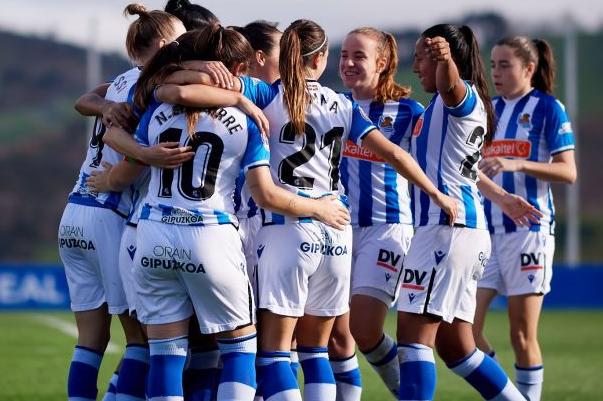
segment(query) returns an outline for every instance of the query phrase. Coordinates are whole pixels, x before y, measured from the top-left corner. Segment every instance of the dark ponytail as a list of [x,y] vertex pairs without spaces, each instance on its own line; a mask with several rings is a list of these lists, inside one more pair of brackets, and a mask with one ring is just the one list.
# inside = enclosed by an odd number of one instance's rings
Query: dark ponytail
[[494,112],[488,90],[485,69],[480,54],[479,46],[474,33],[471,28],[465,25],[460,27],[448,24],[440,24],[432,27],[423,32],[422,36],[426,38],[432,38],[438,36],[443,37],[449,44],[452,58],[456,65],[461,79],[469,81],[475,85],[478,93],[484,105],[487,115],[487,127],[485,140],[490,141],[494,133],[495,126],[494,121]]
[[280,42],[280,55],[279,70],[284,91],[284,100],[290,119],[295,134],[303,134],[305,130],[305,112],[311,100],[306,84],[306,67],[312,56],[320,52],[324,52],[328,47],[325,31],[318,24],[308,20],[296,20],[284,32]]
[[197,4],[193,4],[188,0],[169,0],[165,7],[165,11],[179,18],[183,23],[187,31],[200,28],[207,25],[219,24],[220,22],[218,18],[208,9]]
[[277,29],[278,24],[262,20],[258,20],[250,23],[243,27],[232,27],[244,35],[255,51],[261,51],[269,55],[274,49],[278,47],[279,43],[276,42],[275,37],[276,35],[282,33]]

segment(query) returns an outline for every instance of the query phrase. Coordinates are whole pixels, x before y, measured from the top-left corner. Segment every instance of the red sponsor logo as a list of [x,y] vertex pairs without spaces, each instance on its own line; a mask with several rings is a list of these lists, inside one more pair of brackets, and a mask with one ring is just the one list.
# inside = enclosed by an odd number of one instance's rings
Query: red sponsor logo
[[415,137],[420,135],[423,126],[423,122],[424,120],[422,115],[417,121],[413,130],[412,136],[416,136]]
[[523,266],[521,267],[521,271],[528,271],[539,270],[544,269],[544,266],[540,265],[529,265],[527,266]]
[[398,269],[396,268],[395,267],[383,262],[377,262],[377,265],[393,272],[398,272]]
[[497,140],[485,146],[482,150],[482,154],[484,158],[493,157],[510,157],[527,159],[531,152],[531,144],[529,141],[515,140]]
[[403,283],[402,286],[402,288],[410,289],[414,290],[421,291],[425,290],[425,287],[420,285],[413,284],[407,283]]
[[384,161],[371,151],[356,144],[352,141],[348,140],[345,144],[343,155],[347,157],[355,158],[369,161],[382,163]]

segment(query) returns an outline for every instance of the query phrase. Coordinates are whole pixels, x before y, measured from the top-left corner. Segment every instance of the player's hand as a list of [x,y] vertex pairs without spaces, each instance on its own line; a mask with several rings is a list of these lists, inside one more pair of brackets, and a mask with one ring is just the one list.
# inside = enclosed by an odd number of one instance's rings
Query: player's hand
[[91,192],[99,193],[102,192],[108,192],[112,190],[109,184],[109,175],[113,167],[113,165],[107,162],[102,162],[101,165],[103,169],[101,170],[93,170],[90,175],[87,179],[86,183]]
[[449,43],[443,37],[426,38],[424,41],[427,53],[433,61],[440,63],[441,62],[448,62],[452,60],[450,48]]
[[203,72],[209,75],[214,83],[219,87],[226,89],[231,89],[234,85],[234,81],[235,77],[233,75],[221,61],[211,61],[191,60],[183,63],[185,69]]
[[458,202],[457,200],[438,191],[438,192],[432,199],[448,216],[448,225],[453,226],[457,218],[458,214]]
[[133,118],[132,108],[128,103],[124,102],[123,103],[117,102],[111,102],[104,105],[102,111],[102,120],[103,124],[107,127],[116,126],[123,129],[127,130],[130,126],[132,122]]
[[517,195],[508,193],[499,205],[504,213],[515,222],[516,225],[521,226],[529,226],[533,223],[537,225],[544,214],[541,212],[523,198]]
[[327,195],[316,200],[319,204],[315,213],[315,218],[328,225],[339,230],[344,230],[346,226],[350,224],[350,214],[348,209],[343,206],[336,195]]
[[261,133],[267,137],[269,137],[269,124],[268,120],[260,108],[255,105],[252,101],[241,95],[239,98],[239,101],[236,107],[240,109],[244,113],[252,119],[256,124],[260,130]]
[[144,148],[141,153],[141,161],[146,164],[157,167],[171,169],[177,168],[183,163],[193,158],[195,154],[190,146],[180,146],[180,142],[163,142],[151,147]]
[[479,164],[479,168],[483,173],[489,177],[493,177],[500,173],[505,171],[510,172],[515,172],[521,170],[521,160],[514,159],[510,159],[498,157],[492,157],[490,158],[486,158],[481,160]]

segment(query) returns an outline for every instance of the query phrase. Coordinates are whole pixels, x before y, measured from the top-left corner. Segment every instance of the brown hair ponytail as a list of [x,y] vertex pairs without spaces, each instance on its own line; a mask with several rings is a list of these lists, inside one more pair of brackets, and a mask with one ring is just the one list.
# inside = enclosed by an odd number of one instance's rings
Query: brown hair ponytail
[[386,61],[385,68],[381,71],[373,100],[383,103],[389,100],[399,101],[401,99],[410,97],[411,89],[407,86],[403,86],[395,82],[395,77],[397,73],[398,60],[397,43],[393,35],[389,33],[381,31],[371,27],[362,27],[352,31],[348,34],[361,34],[370,38],[376,42],[377,46],[378,57],[383,57]]
[[324,30],[317,24],[308,20],[296,20],[284,32],[280,44],[280,55],[279,70],[284,91],[284,99],[293,129],[296,134],[303,134],[305,125],[305,111],[311,100],[306,84],[306,74],[305,69],[312,56],[327,49],[328,44]]

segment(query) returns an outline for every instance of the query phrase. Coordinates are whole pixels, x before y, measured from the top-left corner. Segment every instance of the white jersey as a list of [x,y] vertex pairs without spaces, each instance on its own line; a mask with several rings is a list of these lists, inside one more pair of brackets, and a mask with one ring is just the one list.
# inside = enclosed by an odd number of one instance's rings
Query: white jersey
[[[466,96],[457,107],[451,108],[444,105],[441,96],[436,93],[419,121],[413,133],[411,144],[412,155],[426,174],[440,191],[458,200],[459,204],[458,216],[454,224],[471,228],[487,229],[481,195],[477,188],[477,165],[480,159],[480,152],[487,127],[487,114],[482,101],[473,85],[466,83]],[[414,185],[413,196],[415,227],[436,224],[448,225],[447,215],[422,191]]]
[[245,175],[242,170],[236,182],[236,188],[234,197],[235,201],[235,206],[236,216],[240,219],[253,217],[257,215],[259,211],[258,207],[251,195],[251,193],[246,183]]
[[[364,227],[376,224],[397,223],[412,224],[412,215],[410,205],[410,200],[407,180],[396,172],[392,167],[370,151],[349,140],[344,143],[343,157],[341,164],[341,178],[351,209],[352,225]],[[379,102],[367,101],[356,101],[369,118],[390,141],[408,151],[410,147],[410,140],[413,129],[424,109],[421,104],[411,99],[402,99],[398,101],[389,101],[384,104]]]
[[[83,163],[76,183],[69,197],[69,202],[91,206],[108,208],[125,217],[130,213],[132,203],[131,194],[128,189],[123,192],[91,193],[86,182],[92,171],[98,169],[103,161],[114,165],[123,159],[122,155],[104,144],[103,137],[107,129],[103,124],[98,116],[95,121],[93,133],[87,152],[86,158]],[[126,102],[131,103],[137,81],[141,71],[139,67],[135,67],[114,78],[107,91],[105,99],[115,102]]]
[[147,146],[155,145],[161,142],[180,142],[181,146],[191,146],[195,154],[194,158],[175,169],[164,169],[151,167],[151,177],[140,218],[171,224],[194,225],[238,224],[235,214],[234,200],[235,182],[242,168],[246,173],[250,168],[269,165],[270,153],[256,125],[244,114],[236,108],[221,108],[216,110],[213,117],[205,113],[201,113],[194,129],[195,133],[189,137],[186,118],[175,106],[153,102],[143,116],[135,135],[140,144]]
[[[553,97],[535,89],[522,97],[509,101],[499,97],[493,99],[497,120],[497,127],[492,143],[487,145],[481,152],[484,157],[501,157],[519,159],[548,163],[554,154],[574,149],[575,141],[570,121],[563,105]],[[512,220],[503,214],[499,206],[486,200],[484,204],[490,232],[495,233],[507,233],[517,231],[542,231],[554,234],[554,214],[553,197],[550,183],[520,172],[504,172],[495,176],[493,180],[507,191],[522,197],[544,214],[539,224],[533,224],[529,227],[517,227]]]
[[[241,77],[242,93],[261,108],[269,121],[271,129],[270,142],[271,156],[270,163],[272,176],[275,183],[284,189],[302,196],[316,198],[329,194],[340,194],[343,202],[347,203],[340,180],[340,162],[344,143],[349,139],[360,146],[362,139],[367,133],[376,128],[364,114],[358,105],[344,96],[322,86],[317,81],[307,81],[307,87],[313,99],[306,112],[304,135],[297,135],[293,132],[284,100],[284,93],[280,80],[271,85],[248,77]],[[268,211],[262,211],[264,224],[282,224],[286,222],[310,222],[311,218],[292,218]]]

